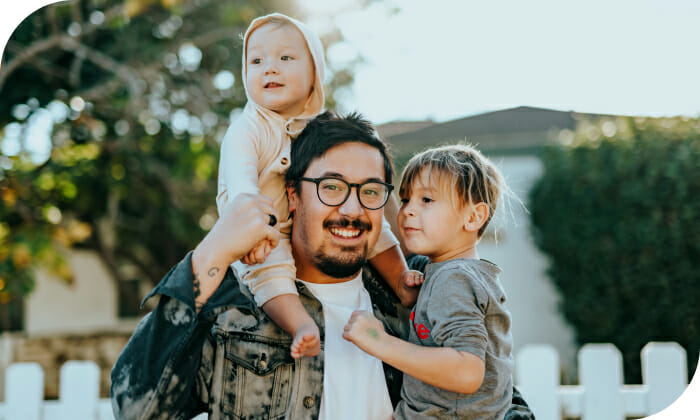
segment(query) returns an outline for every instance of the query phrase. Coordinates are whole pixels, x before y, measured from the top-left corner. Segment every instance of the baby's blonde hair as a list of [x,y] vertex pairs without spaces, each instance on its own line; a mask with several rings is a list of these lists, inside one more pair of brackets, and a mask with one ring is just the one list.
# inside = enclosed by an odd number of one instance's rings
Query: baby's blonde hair
[[481,237],[495,213],[501,193],[506,187],[503,177],[497,167],[487,158],[471,145],[458,144],[439,147],[427,150],[412,157],[403,171],[399,192],[401,198],[409,197],[416,182],[420,182],[421,173],[426,169],[431,184],[436,186],[442,194],[449,198],[455,210],[459,211],[470,205],[484,202],[490,210],[485,222],[478,231],[478,237]]

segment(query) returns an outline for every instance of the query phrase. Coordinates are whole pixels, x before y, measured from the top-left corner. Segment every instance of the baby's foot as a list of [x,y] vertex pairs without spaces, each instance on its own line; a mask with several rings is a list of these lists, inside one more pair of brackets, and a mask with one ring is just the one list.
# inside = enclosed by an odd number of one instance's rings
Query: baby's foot
[[296,359],[305,356],[314,357],[320,352],[320,332],[315,322],[310,321],[301,325],[296,332],[291,347],[291,356]]

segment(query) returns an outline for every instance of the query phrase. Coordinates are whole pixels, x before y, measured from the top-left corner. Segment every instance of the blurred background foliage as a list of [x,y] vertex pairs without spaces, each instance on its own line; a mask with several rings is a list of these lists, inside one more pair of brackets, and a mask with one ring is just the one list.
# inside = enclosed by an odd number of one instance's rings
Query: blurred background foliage
[[575,329],[578,343],[612,342],[623,352],[626,383],[640,383],[640,350],[648,341],[677,341],[689,352],[689,373],[694,373],[700,346],[700,273],[696,264],[700,261],[700,120],[683,118],[643,119],[622,118],[615,120],[588,121],[580,124],[571,146],[549,148],[543,156],[544,173],[530,192],[530,206],[536,242],[550,260],[549,275],[561,294],[561,311]]
[[[213,225],[217,217],[215,202],[219,142],[232,117],[245,104],[245,95],[240,82],[242,35],[252,18],[277,10],[304,19],[293,0],[76,0],[49,5],[28,17],[16,29],[6,47],[0,68],[0,189],[0,307],[8,308],[32,290],[36,267],[42,267],[69,283],[73,275],[64,252],[73,246],[97,251],[116,281],[122,303],[128,308],[138,308],[138,293],[132,280],[138,279],[154,285]],[[352,62],[340,69],[329,68],[327,108],[334,108],[333,92],[352,83]],[[324,34],[325,47],[343,40],[339,31]],[[12,314],[5,310],[0,318],[0,330],[7,329]]]

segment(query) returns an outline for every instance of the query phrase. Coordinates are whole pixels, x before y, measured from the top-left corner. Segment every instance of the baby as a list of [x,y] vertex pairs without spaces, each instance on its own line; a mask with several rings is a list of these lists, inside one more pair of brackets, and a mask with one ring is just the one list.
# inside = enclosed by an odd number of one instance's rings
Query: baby
[[[242,281],[253,293],[257,304],[283,329],[292,335],[291,355],[295,358],[316,355],[320,350],[320,335],[318,327],[301,304],[295,284],[296,271],[289,241],[292,221],[289,215],[284,176],[289,165],[291,141],[301,132],[308,122],[323,111],[324,103],[323,83],[325,66],[321,41],[306,25],[285,15],[275,13],[254,19],[244,35],[242,79],[248,100],[243,111],[230,126],[222,142],[220,157],[217,205],[220,215],[228,203],[241,193],[260,194],[271,198],[280,218],[270,217],[270,224],[278,228],[282,235],[279,245],[273,248],[268,241],[263,241],[246,256],[234,265]],[[394,290],[405,306],[412,305],[418,293],[410,286],[419,281],[420,274],[408,269],[395,237],[391,233],[388,222],[384,221],[381,235],[370,255],[370,262]]]

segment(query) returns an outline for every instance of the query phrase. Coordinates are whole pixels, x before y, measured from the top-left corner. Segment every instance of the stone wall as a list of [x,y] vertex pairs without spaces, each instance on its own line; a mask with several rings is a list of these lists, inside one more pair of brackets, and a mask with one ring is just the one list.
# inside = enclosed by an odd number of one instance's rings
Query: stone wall
[[[131,332],[112,332],[79,335],[36,336],[32,337],[21,334],[4,334],[0,339],[3,343],[1,352],[5,353],[0,359],[0,375],[4,383],[4,372],[7,364],[26,362],[36,362],[41,366],[44,372],[45,394],[44,399],[54,399],[59,397],[59,375],[61,366],[68,360],[90,360],[96,362],[100,369],[100,398],[109,398],[110,378],[110,371],[119,354],[131,335]],[[4,395],[4,385],[2,391],[0,395]]]

